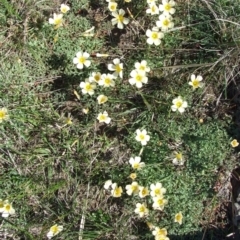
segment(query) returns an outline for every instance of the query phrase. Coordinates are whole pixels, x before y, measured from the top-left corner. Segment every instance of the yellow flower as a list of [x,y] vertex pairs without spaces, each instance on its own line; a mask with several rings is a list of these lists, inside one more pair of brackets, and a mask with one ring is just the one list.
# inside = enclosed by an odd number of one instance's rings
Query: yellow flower
[[108,101],[108,97],[104,95],[99,95],[97,98],[98,104],[103,104]]
[[203,86],[203,85],[201,81],[203,80],[202,76],[198,75],[197,78],[193,73],[191,76],[191,80],[188,84],[193,87],[194,90],[198,88],[204,87]]
[[140,217],[143,217],[148,215],[149,211],[145,204],[143,203],[144,204],[138,203],[136,204],[136,208],[134,212],[138,214],[139,214]]
[[113,182],[112,187],[111,193],[113,197],[121,197],[123,191],[121,186],[118,186],[115,182],[114,184]]
[[136,173],[132,173],[129,175],[129,179],[130,177],[133,181],[134,180],[137,178],[137,174]]
[[13,209],[11,202],[10,204],[8,200],[2,201],[0,198],[0,212],[2,215],[2,217],[6,218],[10,215],[14,215],[15,213],[14,207]]
[[69,6],[65,4],[61,4],[60,11],[63,13],[65,13],[69,11],[70,9],[70,7]]
[[130,195],[134,194],[138,194],[139,190],[139,186],[137,182],[133,181],[135,182],[133,182],[129,185],[126,185],[127,194]]
[[143,198],[149,195],[149,191],[147,187],[139,186],[139,197],[142,198]]
[[174,222],[178,222],[181,226],[183,217],[182,212],[180,212],[176,214],[174,220]]
[[61,226],[56,224],[52,226],[47,234],[48,239],[50,239],[55,236],[63,230],[63,226]]
[[5,120],[8,120],[9,118],[8,112],[7,108],[4,107],[0,109],[0,123]]
[[235,139],[231,141],[231,146],[235,148],[235,147],[239,146],[239,142]]
[[62,27],[63,22],[63,18],[62,20],[63,14],[55,14],[54,12],[53,17],[54,18],[49,18],[49,23],[55,25],[55,29],[60,27],[61,25]]

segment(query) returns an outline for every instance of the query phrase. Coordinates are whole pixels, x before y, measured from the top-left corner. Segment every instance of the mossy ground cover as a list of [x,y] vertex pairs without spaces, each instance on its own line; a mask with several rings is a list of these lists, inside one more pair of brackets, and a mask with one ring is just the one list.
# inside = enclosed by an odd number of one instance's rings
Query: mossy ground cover
[[[59,13],[62,1],[15,0],[1,0],[0,5],[0,38],[1,54],[0,79],[0,108],[6,107],[10,118],[0,124],[0,199],[11,201],[16,213],[8,218],[1,218],[1,234],[9,239],[45,239],[50,227],[56,224],[63,226],[63,230],[55,239],[155,239],[147,223],[167,230],[169,239],[225,239],[226,235],[232,232],[227,217],[220,210],[222,205],[227,205],[230,196],[219,196],[219,180],[237,165],[238,148],[233,149],[229,143],[234,139],[239,139],[240,133],[237,127],[239,119],[233,112],[239,111],[239,24],[240,8],[238,3],[226,0],[204,1],[176,1],[175,12],[173,16],[174,28],[166,32],[159,46],[147,44],[146,30],[154,26],[158,16],[146,14],[147,2],[133,0],[129,3],[118,1],[118,9],[123,8],[130,21],[122,30],[111,24],[112,17],[106,1],[74,0],[64,2],[71,8],[64,16],[64,25],[56,29],[48,22],[54,13]],[[133,171],[128,159],[139,155],[145,166],[137,174],[136,181],[142,186],[150,187],[152,183],[161,182],[166,191],[165,196],[168,202],[162,211],[152,209],[152,200],[149,196],[142,199],[137,196],[128,196],[124,187],[133,181],[128,177]],[[116,78],[114,88],[97,87],[93,96],[83,94],[79,85],[94,72],[109,73],[108,66],[117,57],[123,64],[123,78]],[[151,70],[148,74],[148,83],[141,88],[128,84],[135,63],[146,60]],[[91,63],[89,68],[77,69],[73,59],[78,51],[89,52]],[[116,199],[102,187],[109,178],[123,188],[122,196]],[[188,105],[184,113],[171,111],[172,100],[181,95]],[[135,140],[137,129],[146,129],[151,139],[145,147]],[[194,90],[188,83],[192,74],[203,76],[203,87]],[[137,203],[145,203],[149,210],[149,215],[141,218],[134,212]],[[110,124],[100,123],[97,119],[98,113],[106,110],[111,118]],[[173,164],[174,152],[182,153],[185,161],[181,167]],[[174,221],[175,214],[182,211],[184,222],[180,225]],[[102,105],[98,104],[96,98],[101,94],[108,96],[108,101]],[[96,57],[97,53],[108,54],[108,57]],[[70,113],[72,125],[65,121]],[[84,32],[95,27],[88,35]]]

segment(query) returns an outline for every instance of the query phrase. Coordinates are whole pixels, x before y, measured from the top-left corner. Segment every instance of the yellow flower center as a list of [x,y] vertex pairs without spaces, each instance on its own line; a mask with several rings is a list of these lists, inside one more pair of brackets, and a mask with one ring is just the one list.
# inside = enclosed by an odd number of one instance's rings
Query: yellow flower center
[[[138,82],[142,82],[142,76],[141,75],[137,75],[136,78],[137,83]],[[144,139],[144,135],[143,135],[138,136],[142,139],[143,137]]]
[[139,212],[143,212],[141,213],[145,212],[145,206],[141,206],[139,209]]
[[6,211],[10,211],[11,207],[11,206],[12,205],[9,204],[5,205],[5,207]]
[[195,79],[192,81],[193,87],[198,88],[199,86],[199,81],[196,79]]
[[62,7],[61,12],[63,13],[65,13],[69,10],[65,7]]
[[159,195],[161,193],[160,189],[155,189],[154,191],[155,195]]
[[114,191],[116,196],[120,196],[121,194],[121,188],[119,187],[114,190],[116,191]]
[[123,22],[123,18],[124,19],[123,15],[119,15],[118,14],[117,19],[119,22]]
[[145,71],[146,67],[142,65],[139,67],[140,70]]
[[100,79],[100,75],[95,75],[94,78],[97,83]]
[[54,24],[56,25],[60,25],[62,23],[62,19],[60,18],[56,18],[58,19],[54,19]]
[[148,193],[146,188],[143,188],[142,191],[142,195],[144,196],[148,194],[146,193]]
[[165,10],[168,11],[171,9],[171,6],[168,2],[164,7]]
[[179,154],[175,154],[177,155],[175,156],[178,161],[180,161],[182,158],[182,154],[181,153],[177,153]]
[[106,120],[106,116],[102,114],[102,115],[99,116],[99,120],[101,121],[105,121]]
[[115,67],[116,72],[119,73],[123,70],[122,69],[120,65],[118,63]]
[[180,214],[177,214],[176,219],[176,221],[180,222],[182,218]]
[[139,163],[134,163],[133,166],[134,169],[138,169],[140,167]]
[[164,27],[165,26],[168,26],[170,22],[168,19],[165,19],[163,22]]
[[85,90],[87,91],[91,91],[92,89],[91,83],[90,85],[88,82],[85,86]]
[[82,55],[80,58],[79,56],[79,60],[78,58],[79,63],[84,64],[85,60],[85,59]]
[[157,203],[159,204],[157,205],[163,205],[164,204],[163,199],[158,199]]
[[71,125],[72,123],[72,121],[70,117],[67,117],[65,121],[67,123],[65,124]]
[[0,119],[4,119],[6,116],[6,115],[5,111],[0,111]]
[[144,134],[140,134],[139,137],[141,141],[145,140],[145,135]]
[[151,9],[152,12],[155,12],[156,11],[156,7],[154,6],[152,6]]
[[158,39],[158,33],[156,32],[152,32],[152,39]]
[[51,231],[55,234],[57,234],[59,231],[58,226],[55,225],[51,227]]
[[104,81],[106,85],[110,85],[111,81],[111,79],[109,78],[105,78],[105,80]]
[[181,107],[183,103],[181,102],[183,101],[180,101],[176,102],[176,107],[179,108]]

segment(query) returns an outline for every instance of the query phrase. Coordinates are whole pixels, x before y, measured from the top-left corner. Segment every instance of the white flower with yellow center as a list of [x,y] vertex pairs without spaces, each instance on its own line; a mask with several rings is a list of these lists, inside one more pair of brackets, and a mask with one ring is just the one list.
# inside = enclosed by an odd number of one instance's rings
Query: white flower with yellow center
[[129,185],[126,185],[126,191],[127,189],[126,193],[129,195],[136,194],[138,194],[139,190],[139,186],[137,182],[133,181],[135,182],[133,182]]
[[91,82],[95,82],[99,84],[99,82],[101,79],[101,73],[99,72],[95,72],[91,73],[91,76],[89,77],[89,81]]
[[163,33],[158,31],[157,29],[153,29],[153,30],[148,29],[146,32],[147,38],[148,36],[147,43],[151,45],[153,44],[157,46],[160,45],[161,41],[160,38],[161,40],[164,36],[164,34]]
[[155,236],[155,240],[171,240],[166,236]]
[[168,1],[170,0],[162,0],[162,4],[159,5],[159,9],[162,13],[163,11],[163,14],[167,15],[174,14],[175,12],[175,8],[172,8],[175,6],[175,2],[172,0]]
[[178,112],[183,113],[188,106],[187,102],[183,100],[181,96],[176,97],[178,98],[173,99],[172,103],[174,104],[171,106],[172,111],[180,111]]
[[0,212],[2,215],[2,217],[6,218],[10,215],[14,215],[15,213],[14,207],[13,209],[11,202],[10,204],[8,200],[2,201],[1,199],[0,208]]
[[63,18],[62,20],[63,14],[58,14],[54,13],[53,16],[53,18],[49,18],[49,23],[55,25],[55,28],[60,28],[58,27],[62,26],[63,22]]
[[113,63],[115,64],[108,64],[108,70],[113,71],[115,72],[113,74],[115,77],[120,76],[118,77],[123,78],[123,63],[120,63],[120,59],[117,58],[113,60]]
[[155,184],[151,184],[150,187],[151,191],[150,194],[152,197],[156,197],[157,196],[161,197],[166,193],[166,189],[162,187],[162,184],[158,182]]
[[184,163],[184,159],[182,155],[182,153],[178,152],[173,153],[175,154],[175,156],[172,162],[174,165],[182,166]]
[[167,200],[162,197],[164,196],[157,196],[152,198],[153,200],[153,209],[157,210],[161,210],[161,212],[164,208],[164,207],[168,202]]
[[181,226],[183,218],[182,212],[180,212],[176,214],[174,220],[174,222],[176,222],[180,224]]
[[152,234],[156,237],[166,237],[167,235],[167,230],[168,229],[164,228],[155,227],[153,231],[152,230]]
[[78,69],[83,69],[84,65],[86,67],[89,67],[91,65],[91,61],[90,60],[86,60],[89,58],[90,54],[86,52],[79,52],[75,55],[77,56],[73,59],[73,63],[76,64]]
[[194,90],[198,88],[199,88],[203,87],[203,83],[201,81],[203,80],[202,76],[198,75],[197,78],[193,73],[191,76],[191,80],[188,84],[193,87]]
[[94,83],[92,83],[88,80],[90,79],[85,79],[85,82],[81,82],[80,85],[80,86],[82,89],[82,93],[85,94],[93,95],[94,93],[94,89],[96,88],[96,84]]
[[4,107],[0,109],[0,123],[2,123],[4,121],[9,119],[8,111],[7,108]]
[[120,29],[123,29],[124,27],[124,23],[126,26],[129,22],[129,19],[124,17],[125,13],[126,12],[122,9],[121,9],[118,11],[112,12],[112,16],[115,17],[111,20],[112,24],[112,25],[116,25],[117,23],[117,27]]
[[139,197],[142,198],[143,198],[149,195],[149,191],[147,187],[141,186],[139,186]]
[[106,87],[114,87],[115,85],[115,83],[113,79],[116,78],[111,74],[102,74],[101,78],[99,82],[99,85]]
[[173,28],[174,24],[172,21],[172,17],[169,15],[163,15],[163,14],[159,16],[159,20],[161,21],[156,21],[157,28],[158,27],[162,29],[162,31],[166,31],[171,28]]
[[103,104],[108,101],[108,97],[104,95],[99,95],[97,98],[98,104]]
[[139,64],[139,62],[134,63],[136,64],[134,65],[137,71],[150,72],[150,67],[147,66],[147,61],[146,60],[142,60]]
[[149,140],[150,140],[150,136],[146,134],[148,133],[147,132],[146,130],[142,130],[142,132],[140,129],[136,129],[138,130],[136,131],[137,135],[135,139],[138,141],[140,141],[142,145],[146,145]]
[[70,8],[69,6],[65,4],[61,4],[60,11],[65,14],[67,12],[71,9]]
[[145,164],[144,162],[141,162],[141,157],[138,157],[138,156],[134,158],[132,156],[129,161],[129,162],[131,165],[133,169],[139,170],[146,165]]
[[101,111],[98,115],[97,119],[98,119],[100,123],[102,122],[106,122],[104,123],[109,124],[111,122],[111,118],[109,117],[107,112],[105,110],[102,114]]
[[52,226],[47,234],[48,239],[50,239],[58,234],[63,230],[63,226],[55,224],[55,225]]
[[232,140],[230,144],[231,144],[232,148],[233,146],[234,148],[239,146],[239,142],[235,139],[233,140]]
[[149,7],[146,11],[146,13],[149,14],[154,15],[159,14],[159,9],[155,3],[151,3],[150,5],[149,3]]
[[112,184],[112,180],[107,180],[104,185],[104,189],[108,190],[110,187],[111,185],[112,187],[113,182]]
[[141,217],[147,216],[149,212],[149,211],[145,204],[143,203],[144,204],[138,203],[136,205],[136,209],[133,211]]
[[145,85],[146,83],[147,85],[148,79],[146,76],[146,72],[142,71],[134,70],[132,70],[130,74],[131,78],[129,79],[129,83],[132,85],[136,85],[137,88],[141,88],[144,82]]
[[121,186],[118,186],[115,182],[114,184],[113,182],[112,187],[111,193],[113,197],[121,197],[123,191]]
[[109,2],[108,7],[108,9],[112,12],[116,11],[117,9],[117,5],[119,5],[115,2]]

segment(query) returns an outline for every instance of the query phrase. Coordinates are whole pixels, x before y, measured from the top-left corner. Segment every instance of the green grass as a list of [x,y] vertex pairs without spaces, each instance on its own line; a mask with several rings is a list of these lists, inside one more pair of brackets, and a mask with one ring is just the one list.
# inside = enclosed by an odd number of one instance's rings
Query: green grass
[[[237,128],[232,126],[230,111],[231,102],[228,96],[228,86],[238,80],[239,28],[238,20],[240,15],[240,5],[227,0],[205,1],[195,0],[188,4],[184,1],[177,1],[176,12],[174,16],[175,30],[167,33],[159,47],[146,45],[145,31],[154,25],[157,17],[146,15],[146,1],[118,2],[123,9],[129,8],[135,18],[121,31],[111,26],[111,18],[105,1],[68,0],[71,9],[64,17],[64,26],[56,30],[47,22],[54,12],[58,12],[61,1],[6,1],[0,2],[0,38],[2,62],[0,68],[0,107],[7,107],[10,119],[0,124],[0,198],[12,202],[17,214],[6,219],[1,218],[1,228],[5,230],[10,239],[45,239],[50,227],[55,224],[63,225],[64,230],[54,238],[74,240],[81,236],[86,239],[154,239],[146,223],[150,222],[159,227],[167,227],[169,239],[220,239],[232,231],[227,229],[227,219],[214,219],[215,210],[227,199],[221,199],[214,188],[219,178],[219,169],[224,172],[231,171],[236,164],[236,153],[231,148],[230,141],[235,138],[239,139]],[[132,170],[128,162],[131,157],[139,155],[142,147],[135,139],[137,129],[146,129],[150,135],[150,141],[142,151],[141,156],[146,165],[138,174],[137,179],[139,184],[150,187],[151,183],[161,182],[167,190],[166,197],[168,202],[163,211],[153,211],[151,198],[142,199],[125,194],[125,186],[131,183],[129,176]],[[108,73],[107,64],[118,56],[124,64],[124,80],[116,79],[116,88],[106,89],[98,87],[93,97],[82,94],[79,84],[94,71]],[[128,84],[129,74],[134,68],[134,63],[145,59],[151,68],[147,85],[140,89]],[[107,58],[91,58],[91,67],[78,70],[72,62],[76,54],[80,50],[92,53],[106,53],[111,55]],[[102,188],[108,178],[118,183],[124,190],[122,198],[114,198]],[[181,95],[188,103],[189,107],[182,115],[171,111],[172,100]],[[193,91],[188,84],[191,73],[203,75],[204,88]],[[133,212],[137,202],[145,202],[150,208],[150,217],[141,219]],[[182,152],[185,159],[185,166],[177,167],[172,164],[173,151]],[[96,119],[98,112],[107,110],[112,120],[110,125],[100,124]],[[103,105],[97,105],[96,97],[103,93],[109,97],[109,101]],[[183,222],[181,226],[173,222],[175,213],[183,212]],[[81,34],[95,25],[94,37],[85,37]],[[73,125],[65,125],[64,118],[71,112]],[[219,227],[218,233],[211,229],[212,225]],[[83,108],[89,108],[89,114],[83,114]],[[74,91],[80,95],[79,99],[75,96]],[[223,221],[226,229],[221,228]],[[205,235],[203,229],[209,229]]]

